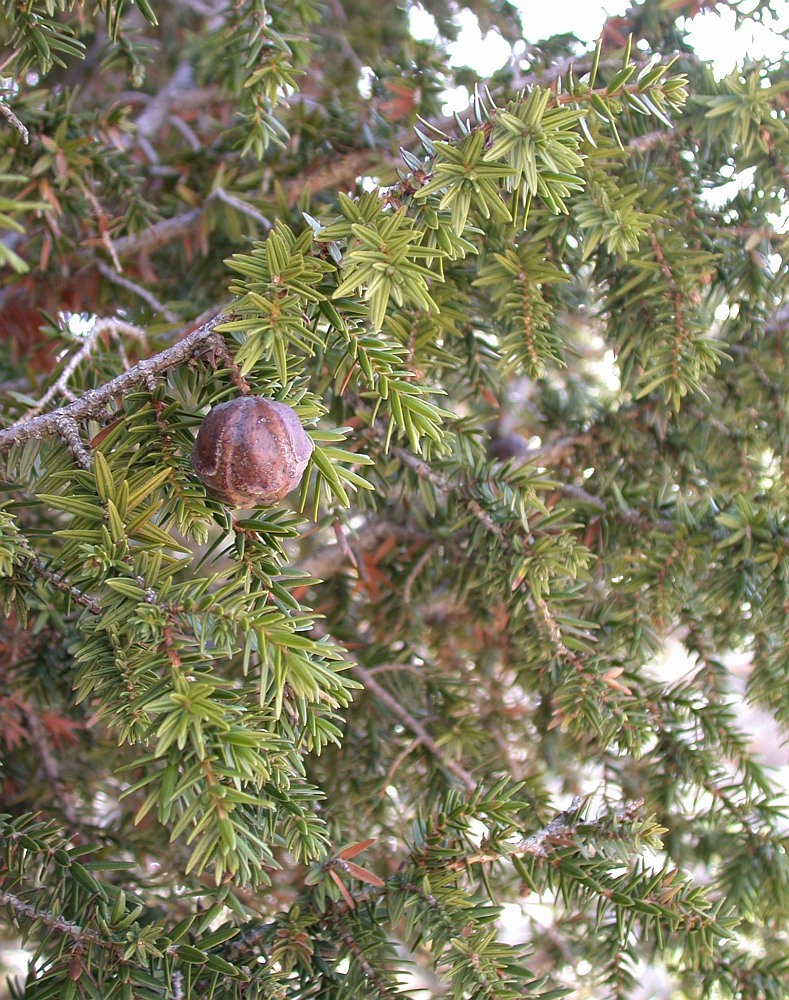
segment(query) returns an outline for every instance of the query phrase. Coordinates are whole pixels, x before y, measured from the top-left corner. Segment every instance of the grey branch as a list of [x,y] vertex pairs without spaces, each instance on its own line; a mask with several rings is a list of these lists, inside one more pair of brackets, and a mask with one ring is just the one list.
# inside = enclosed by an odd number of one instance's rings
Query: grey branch
[[[91,457],[89,449],[82,442],[78,425],[75,420],[62,412],[54,411],[59,414],[54,424],[54,433],[60,436],[77,463],[82,469],[89,470],[91,466]],[[33,418],[34,421],[39,418]]]
[[257,222],[267,232],[273,227],[271,221],[251,205],[218,187],[208,196],[203,205],[176,216],[162,220],[147,228],[145,232],[120,238],[112,242],[112,249],[119,259],[135,253],[149,253],[158,249],[187,235],[201,218],[206,206],[212,201],[220,201]]
[[34,573],[51,584],[57,589],[70,595],[75,602],[86,608],[94,615],[101,615],[102,609],[98,602],[75,586],[71,585],[61,573],[50,568],[37,556],[32,553],[26,553],[28,560],[28,565]]
[[[193,81],[193,76],[191,66],[185,62],[178,65],[170,80],[156,95],[148,104],[144,111],[137,118],[135,124],[136,139],[149,139],[155,135],[168,119],[173,105],[179,101],[182,93],[189,91]],[[131,145],[135,140],[130,136],[125,145]]]
[[134,253],[151,252],[188,234],[202,215],[203,207],[198,207],[175,217],[162,220],[147,228],[143,233],[130,235],[113,241],[112,245],[116,254],[120,258]]
[[350,670],[371,694],[385,705],[389,711],[409,729],[444,768],[456,777],[470,793],[476,789],[477,785],[470,773],[460,765],[448,758],[422,725],[391,695],[379,684],[366,668],[356,664]]
[[0,453],[31,439],[40,440],[47,437],[58,436],[65,437],[70,427],[88,419],[102,415],[111,401],[122,396],[142,384],[148,384],[152,378],[178,365],[196,358],[206,350],[217,335],[213,329],[227,317],[223,313],[219,313],[181,340],[153,357],[145,359],[100,387],[88,391],[74,402],[55,410],[34,417],[28,420],[23,419],[0,431]]
[[138,284],[116,273],[100,259],[96,264],[98,272],[109,281],[136,295],[149,305],[151,309],[160,314],[169,323],[176,323],[179,318],[162,303],[149,291]]
[[248,216],[260,224],[263,229],[267,231],[272,228],[272,224],[269,219],[252,206],[235,196],[229,194],[220,187],[215,189],[208,197],[207,202],[214,200],[218,200],[223,202],[233,208],[237,211]]
[[[548,825],[502,850],[494,850],[481,846],[478,851],[460,858],[449,860],[446,864],[448,869],[458,871],[472,864],[496,862],[506,857],[530,857],[547,858],[556,844],[565,844],[579,833],[581,799],[577,797],[572,802],[569,808],[556,815]],[[636,819],[644,804],[643,799],[638,799],[625,805],[615,814],[618,822],[629,823]],[[591,824],[583,824],[585,831],[594,832],[595,828],[599,829],[608,823],[609,817],[605,816]]]
[[0,100],[0,112],[6,119],[17,131],[21,135],[22,139],[25,144],[29,144],[29,133],[27,128],[4,101]]
[[37,757],[50,794],[61,809],[68,822],[73,826],[77,826],[77,815],[74,797],[66,782],[61,778],[57,761],[53,755],[49,740],[38,714],[30,705],[23,703],[21,709],[25,717],[26,723],[31,736],[31,745]]
[[122,335],[132,337],[144,345],[145,341],[144,331],[119,319],[109,318],[96,320],[91,330],[84,337],[78,351],[69,359],[60,375],[44,394],[36,405],[20,418],[19,423],[30,421],[58,394],[64,395],[73,400],[73,396],[68,389],[68,380],[82,361],[91,354],[100,338],[106,333],[117,339]]
[[103,938],[95,931],[84,928],[74,922],[45,910],[38,909],[29,903],[8,892],[0,891],[0,906],[9,906],[17,917],[31,922],[39,922],[44,925],[83,944],[93,945],[106,950],[122,952],[123,947]]
[[[357,551],[372,551],[386,540],[393,537],[400,541],[432,540],[432,536],[404,526],[396,524],[383,518],[376,518],[360,527],[349,539],[351,549]],[[297,568],[320,580],[327,580],[339,574],[349,561],[347,551],[338,544],[331,544],[308,555],[297,562]]]

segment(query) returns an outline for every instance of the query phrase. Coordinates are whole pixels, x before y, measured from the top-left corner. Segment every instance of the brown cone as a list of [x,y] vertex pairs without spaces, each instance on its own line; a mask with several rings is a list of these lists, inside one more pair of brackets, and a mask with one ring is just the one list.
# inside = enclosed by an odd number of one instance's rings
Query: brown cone
[[209,495],[230,507],[274,506],[299,485],[312,451],[312,442],[305,432],[296,413],[288,405],[258,396],[243,396],[214,407],[206,416],[199,430],[191,455],[193,468],[204,484]]

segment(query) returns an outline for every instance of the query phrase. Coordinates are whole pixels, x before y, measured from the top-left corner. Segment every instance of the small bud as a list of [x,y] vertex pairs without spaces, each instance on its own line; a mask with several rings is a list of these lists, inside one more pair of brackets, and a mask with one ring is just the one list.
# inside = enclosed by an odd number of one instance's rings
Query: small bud
[[68,973],[69,979],[75,982],[79,980],[82,975],[83,969],[82,956],[81,958],[82,950],[78,945],[72,954],[72,955],[69,965]]
[[244,508],[275,505],[299,485],[312,451],[312,443],[295,412],[288,405],[258,396],[241,396],[229,402],[217,405],[206,416],[199,430],[191,455],[193,468],[204,484],[209,495],[229,507]]

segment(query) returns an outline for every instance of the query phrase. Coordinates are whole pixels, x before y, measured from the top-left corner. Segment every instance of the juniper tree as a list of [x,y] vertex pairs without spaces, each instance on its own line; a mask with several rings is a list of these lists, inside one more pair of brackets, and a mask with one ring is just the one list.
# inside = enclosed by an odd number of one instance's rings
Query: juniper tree
[[[785,727],[789,721],[787,461],[787,239],[777,220],[787,194],[786,62],[748,62],[721,80],[695,54],[684,33],[704,2],[646,0],[608,22],[594,48],[567,34],[515,47],[512,61],[485,82],[447,60],[459,7],[422,0],[438,27],[434,43],[409,35],[408,4],[264,0],[100,3],[28,0],[3,4],[0,361],[4,500],[0,512],[2,790],[0,896],[6,940],[22,938],[31,962],[11,994],[32,998],[137,998],[628,997],[649,962],[670,970],[678,997],[784,998],[789,993],[787,828],[777,779],[759,762],[739,724],[729,654],[748,657],[747,697]],[[197,431],[217,406],[248,395],[285,404],[311,455],[298,490],[268,505],[239,506],[197,477],[191,456]],[[524,29],[503,0],[467,0],[482,26],[517,44]],[[687,653],[689,670],[670,681],[659,666],[668,639]],[[502,904],[522,906],[522,944],[503,943]],[[445,118],[442,93],[453,84],[471,89],[468,111]],[[772,6],[721,0],[716,6],[770,21]],[[217,463],[230,462],[231,445],[219,440]]]

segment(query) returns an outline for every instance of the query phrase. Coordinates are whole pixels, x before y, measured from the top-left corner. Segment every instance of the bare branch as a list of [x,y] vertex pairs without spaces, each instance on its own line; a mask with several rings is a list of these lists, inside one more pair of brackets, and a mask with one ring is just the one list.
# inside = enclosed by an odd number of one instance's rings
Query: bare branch
[[175,102],[180,100],[181,93],[189,91],[193,76],[192,69],[189,63],[183,62],[177,66],[171,78],[150,101],[145,109],[137,118],[135,122],[135,135],[126,138],[126,145],[133,145],[135,139],[149,139],[154,136],[169,118],[171,108]]
[[208,197],[203,205],[171,218],[165,219],[149,227],[142,233],[126,236],[113,241],[111,245],[115,255],[120,258],[139,253],[149,253],[158,249],[187,235],[201,218],[207,204],[213,200],[221,201],[243,214],[253,219],[267,231],[273,227],[271,221],[251,205],[217,187]]
[[105,248],[110,256],[117,272],[121,272],[121,266],[116,252],[109,235],[102,223],[103,212],[98,200],[89,186],[84,189],[85,196],[92,205],[96,218],[101,243]]
[[571,484],[564,484],[559,488],[562,495],[569,499],[576,499],[583,503],[593,507],[604,513],[607,509],[605,502],[599,497],[595,496],[582,488]]
[[200,152],[202,147],[199,138],[195,133],[181,118],[176,115],[170,115],[169,120],[170,124],[181,133],[193,152]]
[[77,826],[77,817],[75,800],[66,782],[61,777],[57,762],[53,756],[49,739],[38,714],[30,705],[24,703],[20,706],[31,736],[30,744],[37,757],[50,793],[71,826]]
[[385,795],[387,787],[391,784],[395,774],[400,766],[421,743],[420,737],[414,737],[408,745],[402,749],[390,766],[385,779],[382,784],[381,795]]
[[58,434],[66,440],[72,424],[75,428],[78,422],[103,414],[111,401],[142,384],[147,384],[155,376],[199,356],[209,348],[212,340],[218,336],[213,329],[228,317],[220,312],[180,341],[151,358],[145,359],[100,387],[88,391],[77,400],[56,410],[36,416],[29,420],[22,419],[0,432],[0,452],[31,439],[38,440]]
[[352,188],[357,177],[380,172],[383,167],[394,173],[402,164],[402,160],[381,150],[372,150],[368,149],[352,150],[342,155],[323,159],[314,169],[305,171],[300,177],[283,185],[290,205],[294,204],[303,190],[309,188],[313,193],[327,189],[336,189],[342,187]]
[[119,258],[135,253],[150,252],[155,250],[188,234],[196,223],[202,216],[203,208],[199,207],[174,217],[165,219],[146,228],[144,232],[127,236],[116,240],[112,244],[115,252]]
[[0,113],[20,134],[24,143],[29,144],[29,133],[27,128],[4,101],[0,100]]
[[438,542],[428,546],[416,562],[410,571],[403,587],[403,602],[404,606],[410,605],[412,589],[416,580],[424,568],[439,548]]
[[174,323],[178,321],[178,317],[159,301],[151,292],[132,281],[116,273],[102,261],[98,260],[96,265],[99,272],[106,279],[114,284],[127,290],[139,297],[155,311],[162,315],[167,322]]
[[206,201],[219,200],[256,221],[267,231],[272,228],[272,223],[252,206],[238,198],[225,192],[222,188],[216,188]]
[[377,682],[367,669],[357,664],[351,667],[351,672],[361,681],[365,688],[386,706],[388,710],[402,722],[436,758],[444,769],[454,775],[466,788],[470,793],[476,789],[477,784],[469,772],[460,765],[448,758],[422,725],[391,695]]
[[362,70],[364,65],[363,61],[352,47],[347,37],[347,27],[348,18],[340,0],[328,0],[334,17],[328,20],[328,24],[334,23],[334,30],[328,33],[331,44],[337,45],[348,60],[357,70]]
[[22,423],[34,419],[56,395],[71,395],[67,387],[68,380],[79,365],[83,361],[92,353],[98,341],[106,332],[116,339],[121,335],[130,336],[145,345],[145,332],[139,328],[114,318],[96,319],[93,328],[85,335],[81,348],[70,359],[57,379],[49,388],[36,405],[26,412],[18,422]]
[[[354,532],[349,541],[352,549],[356,551],[372,551],[386,540],[393,537],[399,541],[412,542],[416,540],[432,541],[432,536],[382,518],[377,518],[368,522]],[[326,580],[337,575],[345,568],[349,561],[347,552],[338,544],[331,544],[303,558],[296,564],[297,568],[320,580]]]
[[627,144],[627,147],[635,152],[640,153],[646,152],[659,145],[665,145],[675,141],[675,134],[663,130],[656,130],[631,138]]
[[[61,412],[53,411],[59,414],[55,422],[54,431],[63,441],[79,466],[88,471],[91,466],[91,459],[90,450],[81,442],[79,427],[75,420]],[[36,420],[41,418],[32,418]]]

